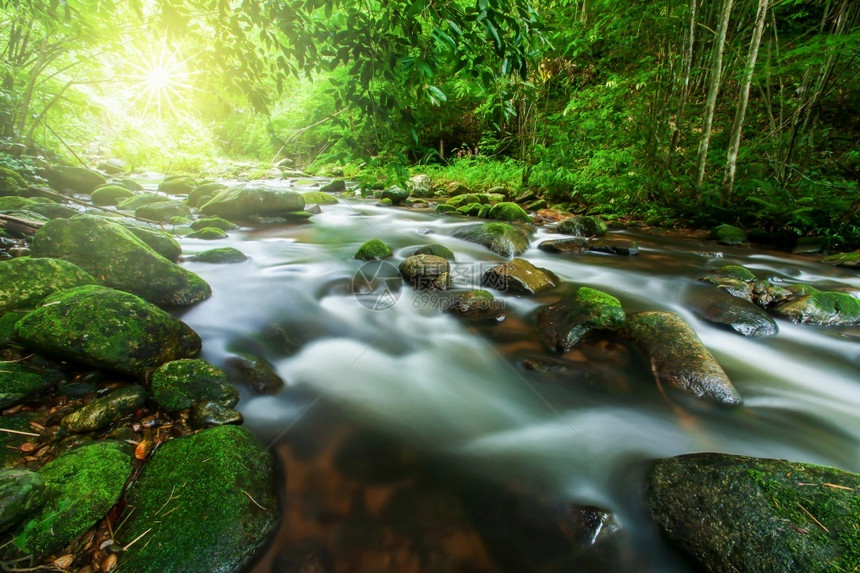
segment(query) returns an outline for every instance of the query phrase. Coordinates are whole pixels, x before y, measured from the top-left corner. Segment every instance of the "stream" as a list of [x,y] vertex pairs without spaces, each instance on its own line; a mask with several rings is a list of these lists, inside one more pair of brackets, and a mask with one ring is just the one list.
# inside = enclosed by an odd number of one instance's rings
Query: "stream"
[[[478,221],[419,210],[376,207],[373,200],[342,199],[305,223],[233,230],[225,240],[180,239],[186,257],[220,245],[239,248],[250,260],[237,264],[183,263],[211,284],[214,296],[179,315],[203,338],[203,358],[221,367],[235,353],[253,353],[270,361],[288,385],[276,396],[254,396],[244,388],[240,408],[247,426],[274,449],[283,465],[283,522],[268,551],[253,566],[254,573],[301,571],[372,572],[501,571],[689,571],[691,566],[663,541],[647,516],[642,485],[649,460],[686,453],[710,451],[813,462],[860,473],[860,328],[824,329],[778,321],[778,336],[749,339],[699,319],[685,302],[701,275],[726,264],[739,264],[778,284],[801,282],[820,288],[860,291],[860,274],[799,256],[744,247],[727,247],[681,235],[662,236],[630,231],[610,231],[608,236],[636,240],[641,254],[632,258],[591,253],[575,256],[546,253],[536,245],[557,235],[542,226],[530,232],[531,248],[521,257],[558,275],[564,284],[532,298],[496,293],[507,319],[476,324],[440,311],[440,298],[382,281],[377,292],[360,292],[362,263],[352,258],[360,244],[377,237],[392,248],[394,266],[420,246],[432,243],[448,246],[457,256],[452,271],[455,288],[479,288],[482,272],[504,260],[481,246],[450,237],[452,230]],[[535,312],[577,286],[591,286],[618,297],[626,311],[668,310],[680,313],[694,328],[746,401],[741,408],[718,407],[660,391],[644,357],[623,340],[593,340],[561,356],[545,350],[535,333]],[[523,367],[530,359],[562,358],[594,375],[560,377]],[[614,515],[586,533],[570,525],[578,506],[596,506]],[[265,184],[311,191],[286,180]]]

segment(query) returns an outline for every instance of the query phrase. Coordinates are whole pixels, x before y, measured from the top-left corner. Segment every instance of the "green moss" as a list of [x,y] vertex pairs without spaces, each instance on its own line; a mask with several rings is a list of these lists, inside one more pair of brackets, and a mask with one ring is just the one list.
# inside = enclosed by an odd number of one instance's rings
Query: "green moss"
[[556,229],[559,233],[585,237],[598,236],[605,234],[607,230],[607,226],[605,222],[596,217],[590,216],[574,216],[559,223]]
[[492,219],[512,222],[516,221],[528,223],[531,223],[531,219],[528,214],[528,213],[515,203],[511,202],[503,202],[492,206],[488,213],[488,217]]
[[162,192],[174,195],[179,195],[188,194],[198,186],[197,181],[191,177],[187,176],[169,176],[159,185],[158,190]]
[[184,359],[166,363],[153,372],[151,388],[153,397],[161,406],[170,411],[176,411],[191,407],[193,404],[204,401],[212,401],[230,409],[239,402],[239,394],[235,387],[228,383],[225,375],[220,369],[202,360]]
[[441,257],[451,261],[455,261],[455,256],[453,252],[445,246],[436,244],[430,244],[418,248],[411,254],[415,255],[422,254],[427,254]]
[[22,318],[28,314],[29,310],[20,310],[18,311],[10,311],[0,315],[0,347],[3,347],[15,339],[15,324]]
[[39,515],[23,524],[15,531],[14,544],[22,555],[44,556],[60,548],[98,522],[116,503],[132,470],[130,450],[126,444],[116,442],[102,441],[81,446],[59,457],[45,465],[39,472],[44,478],[49,501]]
[[208,240],[216,240],[225,238],[228,236],[226,232],[218,228],[212,227],[205,227],[188,235],[189,238]]
[[487,196],[484,194],[467,193],[455,196],[447,200],[447,204],[453,206],[458,209],[473,203],[481,205],[489,203]]
[[553,304],[543,308],[538,314],[538,329],[545,343],[553,350],[562,351],[568,350],[597,332],[604,331],[616,331],[625,327],[626,317],[619,300],[610,295],[588,287],[580,287],[577,291]]
[[754,282],[756,278],[755,274],[743,266],[737,265],[727,265],[720,268],[715,271],[718,275],[743,281],[749,283]]
[[95,279],[78,266],[64,260],[48,258],[23,257],[0,262],[0,314],[16,308],[32,308],[48,295],[67,288],[96,283]]
[[595,289],[587,287],[581,287],[576,291],[576,295],[580,302],[587,304],[601,305],[609,307],[622,308],[620,301],[616,297]]
[[218,216],[230,220],[243,220],[253,216],[261,216],[266,217],[304,210],[305,202],[302,196],[294,191],[261,187],[240,186],[233,188],[224,189],[215,194],[212,199],[200,207],[201,212],[210,216]]
[[233,230],[239,228],[236,224],[219,217],[205,217],[197,220],[191,223],[191,228],[196,231],[208,227],[220,229],[224,231]]
[[183,219],[191,220],[192,214],[190,208],[184,203],[170,200],[172,201],[161,201],[139,207],[135,211],[135,216],[145,219],[161,222],[167,222],[176,217],[180,217]]
[[15,171],[5,167],[0,167],[0,196],[15,195],[19,195],[28,188],[28,184],[20,174]]
[[848,294],[837,292],[818,292],[777,306],[774,310],[775,313],[798,323],[828,326],[850,325],[860,323],[860,301]]
[[33,205],[37,203],[36,199],[14,196],[2,196],[0,199],[0,211],[9,211],[28,210]]
[[178,261],[182,251],[180,244],[169,234],[161,230],[150,227],[145,224],[135,221],[127,219],[119,219],[115,221],[126,228],[135,236],[161,256],[173,262]]
[[309,191],[302,194],[306,204],[316,204],[320,205],[329,204],[337,204],[338,200],[328,193],[321,191]]
[[9,407],[21,401],[27,397],[65,380],[64,374],[52,365],[35,355],[31,355],[28,359],[0,364],[0,409]]
[[216,182],[205,182],[207,183],[202,183],[189,192],[187,199],[186,198],[188,204],[193,207],[198,207],[206,202],[217,192],[227,188],[227,186]]
[[378,206],[383,207],[391,207],[395,204],[394,203],[390,198],[382,198],[377,204]]
[[377,239],[372,239],[361,245],[353,257],[359,260],[376,260],[391,257],[392,253],[389,247],[383,242]]
[[852,252],[835,254],[823,258],[822,261],[826,263],[841,266],[855,267],[860,266],[860,250]]
[[435,209],[436,212],[442,214],[448,214],[457,213],[457,207],[447,204],[438,204]]
[[747,237],[746,232],[740,228],[725,224],[722,224],[712,229],[710,237],[719,243],[730,246],[739,245],[747,241]]
[[104,206],[112,206],[116,205],[123,200],[134,196],[132,191],[121,185],[112,184],[108,184],[97,187],[91,194],[91,198],[94,204]]
[[477,225],[469,225],[455,230],[451,235],[457,238],[480,244],[500,255],[510,257],[522,254],[529,246],[528,238],[524,232],[506,223],[486,223]]
[[146,392],[141,386],[129,386],[114,391],[93,401],[65,416],[62,420],[62,426],[72,432],[88,432],[101,429],[131,414],[145,405]]
[[221,247],[204,251],[193,257],[192,260],[197,262],[212,263],[237,263],[242,262],[248,259],[246,255],[237,249],[230,247]]
[[474,202],[476,203],[470,203],[462,206],[457,209],[458,213],[465,216],[472,216],[477,217],[480,213],[483,207],[480,203]]

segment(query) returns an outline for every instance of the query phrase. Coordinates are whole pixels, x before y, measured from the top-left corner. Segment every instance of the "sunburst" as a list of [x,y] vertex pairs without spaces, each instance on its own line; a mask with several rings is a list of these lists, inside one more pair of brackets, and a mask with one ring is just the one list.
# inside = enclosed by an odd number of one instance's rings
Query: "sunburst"
[[195,89],[191,82],[194,73],[188,71],[186,65],[194,56],[182,59],[178,56],[182,48],[182,43],[170,50],[165,39],[160,45],[148,44],[145,49],[134,48],[134,58],[127,63],[135,72],[127,76],[137,93],[128,103],[128,109],[132,108],[142,101],[144,102],[142,115],[147,116],[152,108],[160,120],[169,109],[175,117],[180,115],[177,106],[180,102],[187,105],[191,105],[183,94]]

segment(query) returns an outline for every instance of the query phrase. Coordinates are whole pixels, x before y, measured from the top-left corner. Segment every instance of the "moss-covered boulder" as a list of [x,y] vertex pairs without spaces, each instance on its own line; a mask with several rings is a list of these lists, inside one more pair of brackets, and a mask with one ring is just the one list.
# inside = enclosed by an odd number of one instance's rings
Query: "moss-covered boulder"
[[647,479],[647,499],[653,519],[666,537],[704,570],[729,573],[741,571],[774,572],[850,571],[860,564],[860,475],[828,467],[778,460],[713,453],[700,453],[659,460],[651,466]]
[[10,311],[0,315],[0,347],[7,345],[15,339],[15,324],[29,312],[29,310],[19,310],[17,311]]
[[860,249],[858,251],[834,254],[823,258],[822,262],[839,266],[852,268],[856,268],[860,267]]
[[482,285],[491,288],[507,293],[516,294],[532,295],[557,286],[560,282],[559,278],[549,270],[536,267],[526,259],[516,258],[509,262],[498,265],[487,271],[482,278]]
[[172,262],[177,262],[182,254],[182,249],[179,243],[170,234],[141,222],[135,220],[122,218],[124,219],[116,219],[115,222],[125,227],[135,236],[154,250],[158,254]]
[[615,255],[624,256],[635,256],[639,254],[639,249],[638,245],[635,241],[623,239],[594,239],[588,242],[587,250],[590,252]]
[[27,183],[21,175],[14,170],[4,167],[0,167],[0,196],[19,196],[25,193],[28,187]]
[[756,337],[777,335],[778,327],[773,318],[758,306],[745,300],[730,295],[715,289],[696,288],[691,290],[685,298],[686,304],[691,307],[698,316],[710,322],[724,326],[742,335]]
[[123,200],[134,196],[133,192],[124,186],[115,184],[107,184],[97,187],[91,194],[91,198],[94,204],[102,206],[114,206]]
[[419,174],[411,177],[407,184],[407,189],[409,190],[412,197],[421,198],[428,198],[433,197],[434,189],[431,178],[424,174]]
[[190,228],[196,231],[208,227],[212,227],[226,231],[234,230],[238,228],[238,225],[219,217],[205,217],[192,222]]
[[607,229],[606,223],[597,217],[591,216],[575,216],[562,221],[557,225],[556,229],[559,233],[583,237],[601,236],[606,233]]
[[453,197],[466,194],[472,193],[472,190],[467,186],[459,182],[450,182],[445,190],[448,197]]
[[722,224],[712,229],[710,236],[711,239],[716,241],[721,244],[731,246],[736,246],[746,242],[747,238],[746,232],[740,228],[726,224]]
[[310,191],[302,193],[302,195],[306,204],[316,204],[320,205],[331,204],[336,204],[340,201],[330,194],[322,191]]
[[692,327],[675,312],[637,312],[627,318],[627,332],[633,342],[643,350],[650,362],[658,384],[663,388],[673,388],[708,401],[732,405],[742,404],[741,397],[717,361],[705,347]]
[[189,234],[188,238],[207,240],[218,240],[228,237],[227,233],[223,230],[215,227],[204,227]]
[[452,236],[459,239],[480,244],[501,256],[512,257],[520,255],[528,249],[529,243],[527,235],[521,230],[506,223],[494,222],[460,227],[453,232]]
[[563,254],[572,254],[576,255],[584,253],[588,250],[589,242],[586,238],[580,237],[574,237],[574,238],[550,240],[541,242],[538,246],[539,249],[547,252]]
[[410,192],[408,189],[404,189],[397,186],[393,186],[384,190],[381,194],[381,199],[387,199],[391,200],[393,205],[399,205],[410,196]]
[[0,409],[7,408],[21,401],[30,396],[38,393],[65,380],[65,376],[60,369],[36,355],[31,355],[23,360],[9,361],[0,365]]
[[158,186],[158,191],[172,195],[186,195],[199,186],[197,182],[193,177],[183,175],[167,176]]
[[537,323],[539,332],[546,345],[555,351],[566,351],[593,334],[605,331],[615,331],[624,327],[626,316],[618,299],[601,291],[587,287],[580,287],[573,293],[553,304],[545,307],[538,312]]
[[190,258],[190,260],[197,262],[212,263],[221,264],[245,262],[248,258],[246,255],[237,249],[230,247],[222,247],[204,251]]
[[219,191],[212,199],[201,207],[201,212],[207,215],[223,217],[229,220],[246,220],[253,216],[269,217],[283,215],[293,212],[301,212],[304,208],[305,202],[302,196],[295,191],[262,187],[240,186]]
[[470,203],[457,208],[457,213],[466,216],[479,217],[483,208],[489,205],[482,205],[476,202],[474,203]]
[[460,208],[473,203],[476,203],[480,205],[488,204],[488,199],[485,194],[467,193],[449,198],[445,204]]
[[161,222],[167,222],[176,217],[181,217],[186,219],[190,219],[192,215],[189,207],[184,203],[177,201],[167,200],[169,201],[161,201],[140,207],[135,210],[135,216],[145,219]]
[[442,311],[451,313],[472,321],[487,321],[498,322],[505,319],[505,310],[504,303],[496,299],[493,294],[485,290],[469,290],[467,291],[457,291],[448,293],[438,300]]
[[45,465],[39,472],[44,479],[48,501],[39,513],[28,520],[23,521],[15,530],[12,546],[7,549],[10,554],[44,556],[62,547],[97,523],[117,502],[132,471],[132,461],[130,448],[127,444],[111,441],[102,441],[82,445],[62,455]]
[[371,239],[360,246],[354,256],[355,259],[368,261],[373,260],[377,260],[387,258],[392,256],[392,253],[390,249],[385,243],[378,239]]
[[442,204],[438,204],[435,208],[435,212],[441,214],[454,214],[458,213],[458,208],[452,205],[444,203]]
[[447,259],[431,255],[413,255],[403,260],[399,266],[400,274],[410,285],[414,290],[446,290],[450,283],[450,266]]
[[777,306],[772,310],[776,315],[801,324],[828,326],[839,326],[860,324],[860,300],[848,294],[837,292],[818,292]]
[[22,519],[31,516],[40,509],[47,501],[45,480],[39,473],[22,469],[7,469],[0,471],[0,531],[4,531]]
[[376,205],[379,207],[392,207],[394,204],[390,198],[384,198],[386,199],[381,199]]
[[436,244],[428,244],[430,245],[425,245],[418,248],[411,254],[415,255],[424,254],[438,256],[446,259],[450,261],[455,261],[455,254],[448,248],[442,245]]
[[151,387],[152,395],[156,402],[168,411],[176,411],[191,407],[195,402],[212,401],[230,409],[239,402],[239,391],[227,381],[225,374],[217,367],[203,360],[195,359],[183,359],[165,363],[153,372]]
[[176,359],[192,357],[200,352],[201,339],[190,327],[159,308],[134,295],[104,287],[92,285],[79,287],[54,294],[44,300],[41,306],[16,323],[16,336],[30,347],[46,354],[132,374],[136,374]]
[[61,259],[24,257],[0,262],[0,315],[15,308],[32,308],[44,298],[54,292],[82,285],[95,284],[95,279],[77,265]]
[[756,275],[751,271],[745,267],[738,265],[725,265],[715,270],[713,274],[722,277],[736,279],[748,283],[756,282]]
[[[324,194],[333,193],[343,193],[346,189],[346,182],[342,179],[335,179],[324,185],[320,188],[319,192]],[[306,202],[311,203],[321,203],[318,201],[310,201],[306,199]]]
[[247,429],[236,426],[220,426],[194,435],[169,441],[157,450],[145,467],[129,502],[135,509],[118,539],[125,545],[149,530],[145,539],[131,546],[122,556],[121,563],[124,570],[142,573],[161,573],[171,571],[202,573],[238,571],[247,566],[275,528],[280,512],[274,485],[274,459]]
[[135,196],[129,198],[121,201],[117,206],[118,209],[126,211],[135,211],[140,208],[150,206],[160,202],[168,202],[172,201],[168,196],[154,193],[144,192],[135,194]]
[[35,236],[32,247],[32,256],[61,258],[76,264],[109,286],[136,294],[155,304],[164,305],[190,305],[207,298],[212,294],[209,285],[197,275],[167,260],[135,236],[126,228],[105,218],[89,215],[79,215],[70,219],[54,220],[44,226]]
[[220,191],[227,188],[227,186],[223,184],[215,182],[207,182],[199,185],[189,192],[186,201],[192,207],[198,207],[204,203],[215,194]]
[[22,211],[31,210],[36,205],[40,203],[40,201],[34,198],[14,196],[0,196],[0,211],[6,212],[13,211]]
[[79,211],[66,205],[50,202],[37,202],[28,207],[28,210],[51,220],[59,218],[68,218],[80,213]]
[[527,212],[514,202],[502,202],[494,205],[488,210],[488,218],[502,221],[531,223],[531,219]]
[[750,302],[753,302],[753,285],[744,281],[735,278],[718,276],[714,275],[710,275],[701,278],[702,281],[712,285],[718,289],[734,297],[740,298]]
[[101,174],[93,170],[80,167],[58,166],[54,166],[47,168],[44,172],[44,176],[48,181],[52,188],[61,192],[68,192],[79,193],[88,195],[96,188],[107,183],[106,178]]
[[113,391],[93,401],[65,416],[60,424],[68,431],[78,433],[94,431],[101,429],[123,418],[132,414],[137,410],[145,405],[146,397],[146,390],[140,386],[133,385]]

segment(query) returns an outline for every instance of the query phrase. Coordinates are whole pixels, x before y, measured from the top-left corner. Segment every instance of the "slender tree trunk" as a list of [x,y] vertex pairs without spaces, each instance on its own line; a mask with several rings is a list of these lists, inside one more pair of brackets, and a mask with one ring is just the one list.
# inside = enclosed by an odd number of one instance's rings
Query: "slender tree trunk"
[[692,70],[692,64],[695,45],[695,33],[697,25],[697,16],[698,4],[697,0],[690,0],[689,13],[689,26],[683,59],[682,68],[683,77],[681,93],[675,125],[670,140],[667,156],[666,170],[671,172],[674,155],[674,149],[676,146],[680,135],[685,114],[686,105],[690,90],[690,82]]
[[703,130],[698,151],[695,187],[701,188],[706,167],[715,107],[721,81],[723,55],[725,47],[727,31],[732,8],[733,0],[723,0],[723,4],[714,49],[707,100],[703,123]]
[[750,90],[767,13],[769,0],[759,0],[757,15],[748,54],[738,100],[738,105],[734,119],[730,139],[726,167],[721,189],[721,201],[724,205],[731,199],[735,178],[737,159],[745,115],[749,99]]

